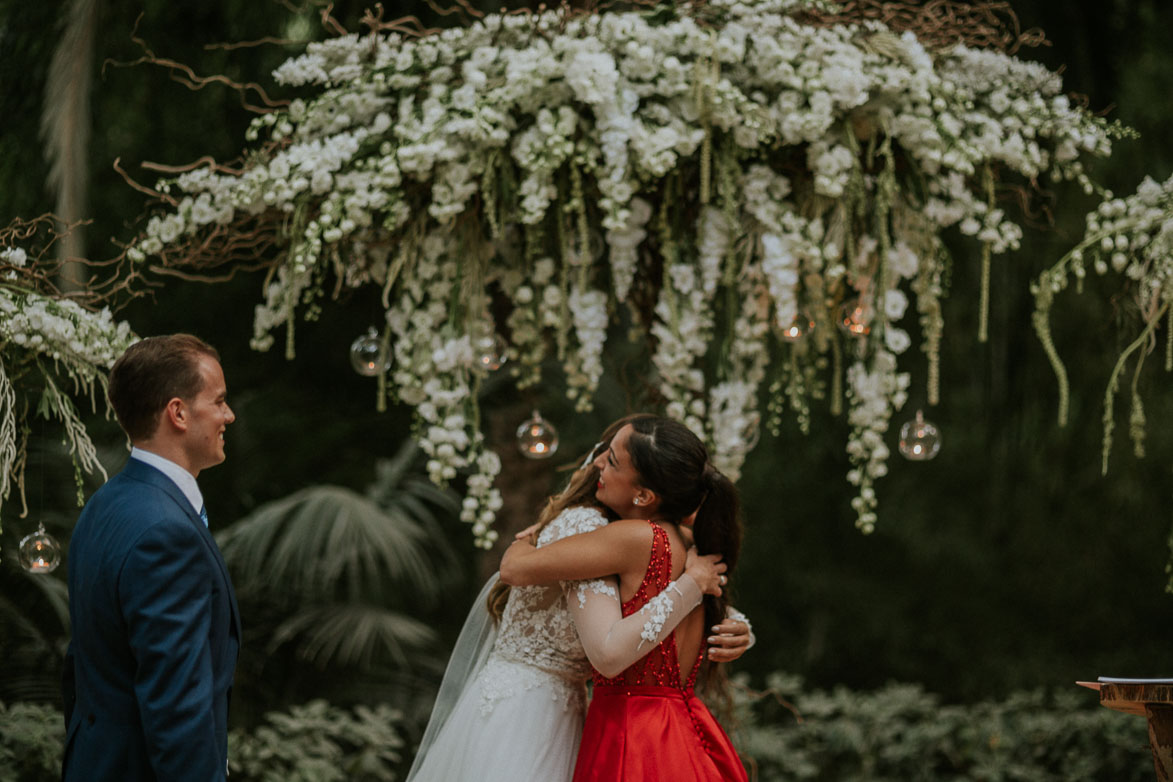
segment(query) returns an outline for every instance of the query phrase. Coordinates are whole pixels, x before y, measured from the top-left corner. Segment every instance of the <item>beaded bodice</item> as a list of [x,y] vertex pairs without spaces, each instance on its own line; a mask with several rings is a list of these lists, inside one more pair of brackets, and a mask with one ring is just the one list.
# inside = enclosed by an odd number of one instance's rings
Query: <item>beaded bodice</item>
[[[595,686],[664,686],[682,689],[689,694],[693,691],[699,666],[704,654],[703,645],[686,681],[682,683],[676,639],[673,632],[648,653],[615,677],[607,678],[594,671],[592,678]],[[672,578],[671,544],[667,532],[657,524],[649,521],[653,532],[650,561],[636,594],[622,605],[622,613],[624,617],[632,615],[649,603],[654,603],[668,586]],[[652,622],[657,619],[656,612],[652,610]]]

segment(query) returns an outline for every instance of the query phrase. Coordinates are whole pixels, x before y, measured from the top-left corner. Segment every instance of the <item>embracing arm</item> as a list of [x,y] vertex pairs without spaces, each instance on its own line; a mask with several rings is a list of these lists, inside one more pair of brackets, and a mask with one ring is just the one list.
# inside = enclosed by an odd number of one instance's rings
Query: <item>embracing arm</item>
[[699,556],[690,548],[685,572],[636,612],[623,618],[617,580],[613,577],[567,584],[567,604],[587,656],[594,668],[607,678],[617,675],[639,659],[661,642],[700,604],[705,593],[721,594],[720,575],[726,569],[717,556]]
[[188,523],[162,523],[152,526],[135,545],[124,563],[119,586],[131,649],[136,661],[135,692],[152,767],[160,779],[224,780],[225,772],[220,759],[213,706],[214,690],[212,655],[209,639],[212,593],[216,578],[196,530]]
[[525,586],[575,580],[594,579],[616,574],[641,574],[646,567],[651,538],[647,522],[638,520],[615,521],[596,530],[564,538],[538,548],[525,540],[516,540],[506,551],[500,566],[501,580],[513,586]]
[[593,667],[606,678],[616,676],[662,642],[692,610],[700,604],[703,595],[692,576],[684,574],[635,613],[623,618],[616,578],[612,577],[568,584],[567,604],[585,651]]

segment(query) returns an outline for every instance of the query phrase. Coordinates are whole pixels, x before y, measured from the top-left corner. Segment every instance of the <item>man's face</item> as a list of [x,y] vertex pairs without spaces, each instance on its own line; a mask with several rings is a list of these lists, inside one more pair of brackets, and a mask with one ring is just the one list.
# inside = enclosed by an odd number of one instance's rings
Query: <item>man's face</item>
[[190,469],[195,475],[201,470],[221,463],[225,460],[224,433],[227,426],[236,419],[226,400],[226,383],[220,363],[210,356],[200,355],[199,366],[202,382],[200,391],[190,399],[185,400],[189,416],[187,430],[184,441]]

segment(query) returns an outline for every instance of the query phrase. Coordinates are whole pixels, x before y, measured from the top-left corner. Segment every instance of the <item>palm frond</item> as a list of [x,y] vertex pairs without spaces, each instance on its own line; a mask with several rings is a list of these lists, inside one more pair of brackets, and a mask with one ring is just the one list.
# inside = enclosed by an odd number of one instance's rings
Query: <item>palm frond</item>
[[278,591],[291,590],[301,594],[334,595],[339,588],[355,600],[371,592],[380,593],[387,581],[409,585],[422,594],[434,593],[440,584],[428,550],[429,538],[407,514],[390,514],[368,499],[343,487],[318,485],[263,506],[221,533],[218,541],[233,574],[244,590],[255,582]]
[[331,664],[368,668],[382,657],[388,657],[397,666],[409,668],[423,659],[416,652],[436,642],[437,633],[421,620],[373,604],[351,603],[316,606],[300,611],[279,625],[274,633],[270,646],[271,650],[287,642],[296,641],[299,656],[322,667]]

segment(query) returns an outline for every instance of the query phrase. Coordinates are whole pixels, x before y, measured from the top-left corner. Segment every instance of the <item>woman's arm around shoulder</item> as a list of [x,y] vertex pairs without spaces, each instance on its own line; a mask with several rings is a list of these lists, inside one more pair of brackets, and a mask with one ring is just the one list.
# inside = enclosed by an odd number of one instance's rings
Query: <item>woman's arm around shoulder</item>
[[652,535],[649,523],[644,520],[620,520],[593,531],[571,535],[538,548],[526,541],[515,541],[506,551],[500,566],[501,580],[513,586],[524,586],[574,580],[593,579],[615,574],[642,572],[646,567],[651,544]]

